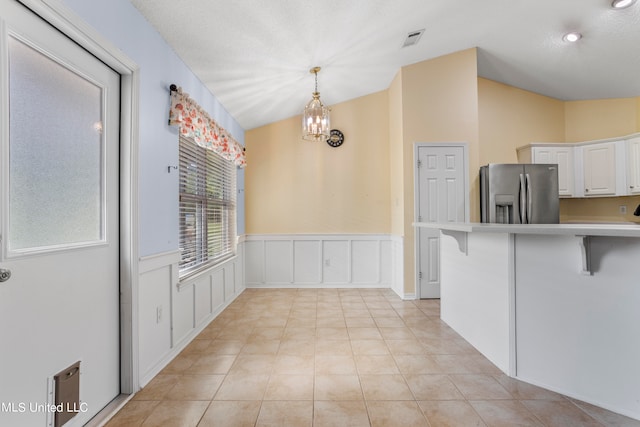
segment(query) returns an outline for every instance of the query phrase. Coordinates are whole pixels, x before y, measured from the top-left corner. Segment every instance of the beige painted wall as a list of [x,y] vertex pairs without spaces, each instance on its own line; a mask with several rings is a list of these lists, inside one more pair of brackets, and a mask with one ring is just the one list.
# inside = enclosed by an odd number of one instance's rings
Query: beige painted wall
[[[469,149],[469,165],[471,171],[478,169],[478,107],[477,62],[476,49],[470,49],[401,68],[402,104],[403,174],[404,210],[403,234],[404,238],[404,290],[406,294],[415,293],[415,244],[413,223],[414,219],[414,143],[419,142],[467,142]],[[470,185],[470,210],[475,217],[478,201],[477,177]]]
[[246,234],[286,233],[390,233],[389,121],[389,106],[387,90],[332,106],[331,114],[332,128],[341,130],[345,136],[345,143],[336,149],[323,142],[319,143],[302,140],[299,116],[247,131],[245,135],[248,167],[245,172]]
[[565,123],[564,116],[564,102],[483,78],[478,78],[479,119],[480,127],[480,164],[495,163],[518,163],[517,148],[536,142],[564,142]]
[[608,99],[565,102],[565,115],[566,119],[565,132],[565,142],[576,142],[609,138],[627,135],[638,131],[638,98],[621,98],[619,99]]

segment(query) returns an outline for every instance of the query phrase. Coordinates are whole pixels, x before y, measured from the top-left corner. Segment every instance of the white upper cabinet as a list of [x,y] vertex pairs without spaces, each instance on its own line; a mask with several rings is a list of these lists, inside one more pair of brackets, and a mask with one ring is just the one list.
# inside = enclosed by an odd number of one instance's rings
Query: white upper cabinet
[[562,197],[570,197],[574,195],[574,146],[567,144],[534,144],[524,147],[518,150],[518,158],[521,163],[554,164],[558,164],[558,173],[559,195]]
[[558,164],[558,174],[559,196],[572,196],[574,193],[574,147],[535,147],[533,150],[533,163],[545,163]]
[[584,192],[584,197],[595,196],[612,196],[616,195],[616,148],[614,143],[609,142],[582,146],[583,164]]
[[559,187],[559,196],[564,197],[608,197],[640,194],[640,134],[634,134],[629,136],[604,140],[572,143],[534,143],[517,149],[518,161],[522,163],[553,163],[558,164]]
[[627,162],[627,181],[629,194],[640,194],[640,137],[637,137],[626,140]]

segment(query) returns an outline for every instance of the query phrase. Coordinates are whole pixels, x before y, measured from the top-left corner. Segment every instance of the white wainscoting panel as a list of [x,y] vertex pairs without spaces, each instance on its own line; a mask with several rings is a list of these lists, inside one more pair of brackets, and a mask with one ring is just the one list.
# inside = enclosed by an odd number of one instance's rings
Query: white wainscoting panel
[[195,286],[186,286],[178,288],[176,284],[173,285],[174,290],[173,294],[172,321],[173,326],[172,333],[172,337],[173,343],[180,340],[180,337],[186,336],[193,330],[194,326],[195,309],[194,305],[195,299]]
[[[402,256],[394,253],[398,250],[402,251],[402,240],[388,235],[315,235],[277,235],[245,235],[245,283],[249,287],[393,287],[396,292],[395,280],[403,275],[397,273],[402,271]],[[395,265],[399,260],[401,265]]]
[[235,279],[235,270],[238,263],[234,263],[227,268],[226,268],[215,271],[211,276],[213,283],[212,282],[211,303],[212,311],[215,311],[224,305],[226,298],[234,298],[236,286]]
[[351,276],[353,283],[377,283],[381,282],[381,272],[382,268],[375,269],[371,268],[372,264],[381,266],[381,241],[358,241],[356,240],[351,242]]
[[194,295],[194,326],[200,326],[212,311],[212,284],[211,286],[212,279],[212,275],[206,275],[199,278],[193,283]]
[[[349,267],[350,265],[349,240],[323,240],[323,282],[326,284],[344,284],[349,283]],[[372,264],[370,268],[375,268],[377,264]]]
[[[180,255],[178,251],[173,251],[140,258],[139,263],[139,287],[138,304],[139,356],[138,361],[139,367],[140,385],[142,386],[146,383],[146,379],[156,366],[164,365],[166,356],[171,352],[171,327],[172,293],[171,289],[174,273],[174,268],[180,260]],[[161,310],[160,319],[158,311]]]
[[[152,367],[158,364],[171,349],[171,286],[172,268],[170,263],[169,265],[158,265],[154,270],[142,272],[139,281],[139,296],[138,301],[139,317],[139,371],[142,375]],[[154,258],[147,258],[149,263],[154,263],[158,260]],[[162,317],[158,318],[158,310],[161,310]],[[141,260],[140,264],[142,267],[145,260]]]
[[245,256],[245,275],[247,283],[264,283],[265,254],[264,241],[260,240],[251,241],[247,239],[244,244]]
[[293,242],[284,240],[280,241],[268,240],[264,242],[265,270],[265,280],[270,283],[279,284],[289,284],[293,282]]
[[388,241],[380,241],[380,260],[390,260],[390,264],[387,264],[388,268],[380,268],[380,281],[384,283],[393,283],[393,276],[394,262],[395,260],[393,251],[394,243],[391,239]]
[[139,361],[140,385],[144,386],[161,370],[227,306],[244,290],[244,241],[240,241],[236,256],[208,270],[201,272],[180,282],[178,275],[178,265],[181,254],[177,251],[147,257],[140,259],[140,293],[139,304],[140,354]]
[[301,285],[316,285],[322,283],[322,248],[321,241],[317,240],[293,240],[294,254],[293,258],[294,272],[294,283]]

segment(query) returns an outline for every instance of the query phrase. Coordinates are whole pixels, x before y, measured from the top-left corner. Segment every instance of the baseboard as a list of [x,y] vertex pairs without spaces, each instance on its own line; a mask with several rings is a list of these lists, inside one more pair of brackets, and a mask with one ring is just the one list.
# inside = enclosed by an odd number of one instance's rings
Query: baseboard
[[247,284],[247,288],[256,289],[280,289],[284,288],[293,289],[347,289],[389,289],[391,288],[390,284],[386,283],[359,284],[347,283],[314,284],[296,283],[266,283],[262,284]]

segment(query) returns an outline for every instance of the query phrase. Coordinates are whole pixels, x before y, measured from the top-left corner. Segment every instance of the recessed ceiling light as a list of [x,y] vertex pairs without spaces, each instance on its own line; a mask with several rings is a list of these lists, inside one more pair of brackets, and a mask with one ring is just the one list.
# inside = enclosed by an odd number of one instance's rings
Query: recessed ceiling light
[[582,35],[580,33],[576,32],[571,32],[564,35],[563,40],[571,43],[576,42],[581,39]]
[[623,9],[628,7],[632,5],[637,1],[635,0],[613,0],[612,5],[611,3],[612,8],[617,9]]

